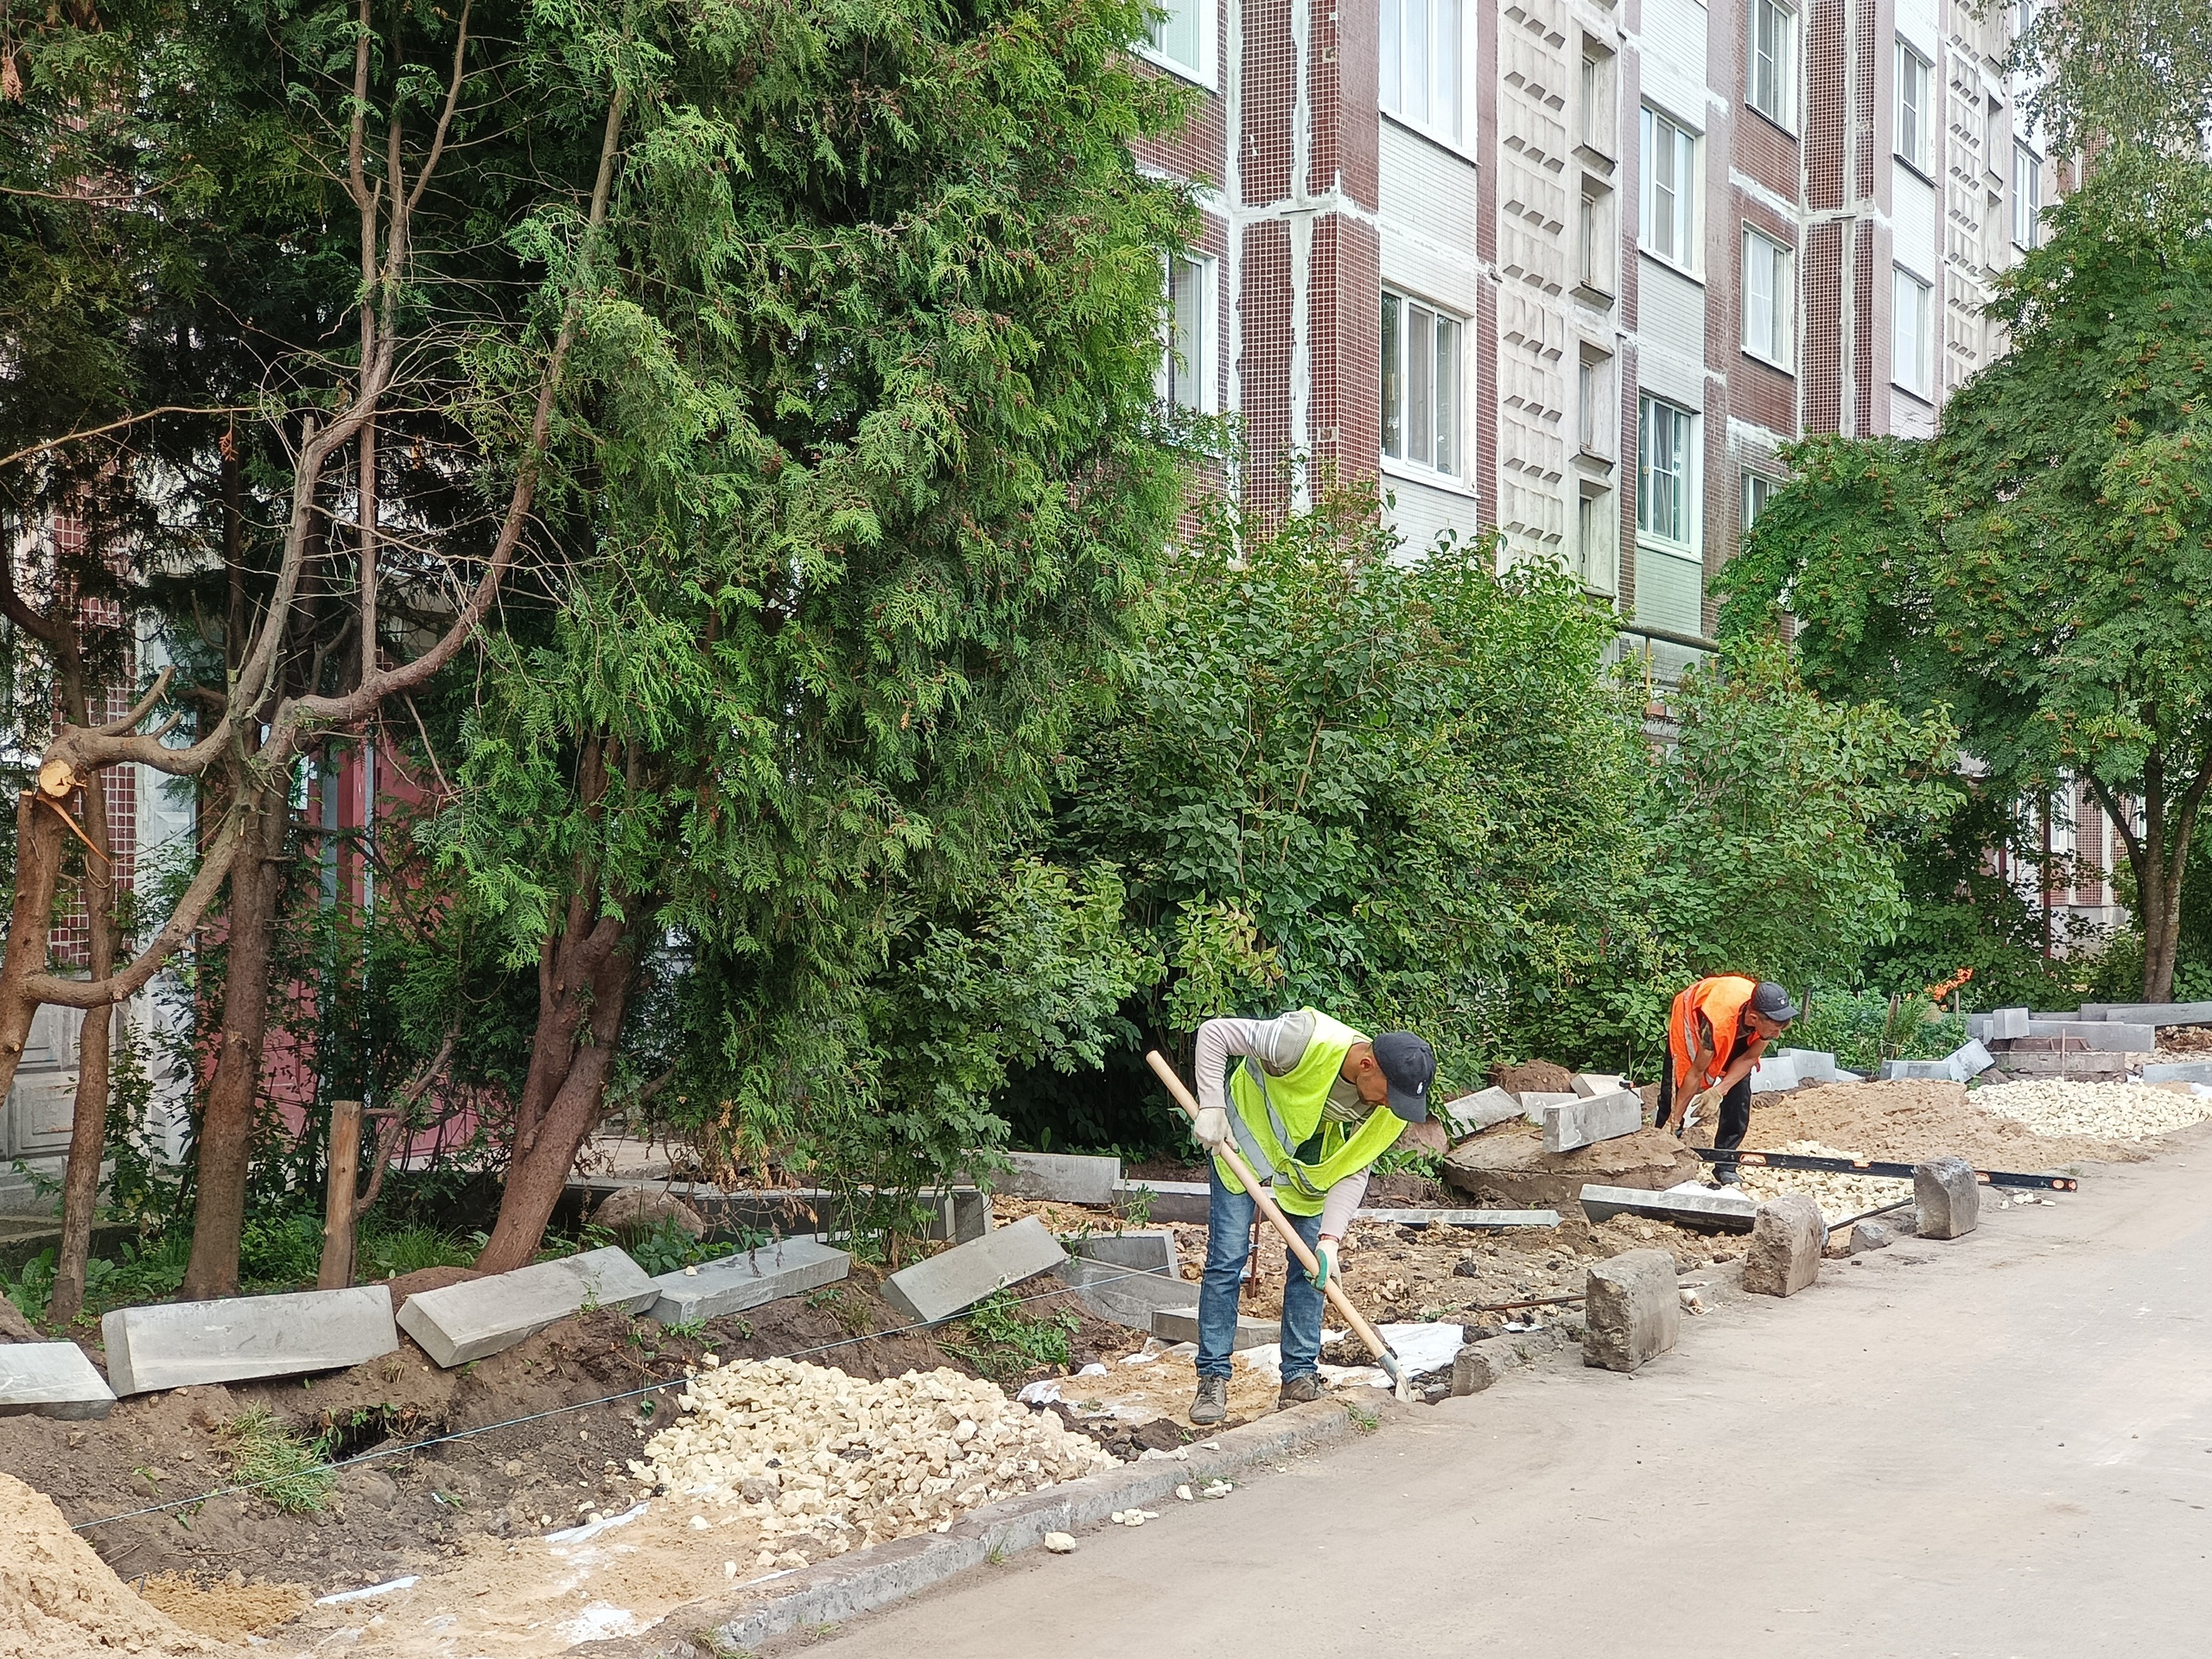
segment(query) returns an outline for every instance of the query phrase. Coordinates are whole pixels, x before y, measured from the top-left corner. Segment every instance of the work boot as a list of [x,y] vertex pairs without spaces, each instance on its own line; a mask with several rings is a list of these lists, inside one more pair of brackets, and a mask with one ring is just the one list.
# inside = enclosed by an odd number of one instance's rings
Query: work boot
[[1715,1179],[1718,1184],[1724,1186],[1735,1186],[1740,1185],[1741,1178],[1737,1166],[1732,1164],[1721,1164],[1715,1167]]
[[1215,1376],[1201,1376],[1198,1380],[1196,1394],[1188,1415],[1192,1425],[1206,1426],[1220,1422],[1225,1417],[1227,1409],[1227,1378]]
[[1278,1399],[1278,1409],[1314,1402],[1323,1397],[1324,1387],[1319,1376],[1310,1373],[1283,1382]]

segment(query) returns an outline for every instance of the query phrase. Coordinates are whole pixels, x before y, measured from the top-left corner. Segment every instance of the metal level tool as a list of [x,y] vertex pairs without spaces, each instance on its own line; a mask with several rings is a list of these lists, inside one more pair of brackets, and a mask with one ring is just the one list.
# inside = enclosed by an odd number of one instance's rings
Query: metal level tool
[[[1893,1179],[1912,1179],[1914,1164],[1730,1149],[1694,1148],[1706,1162],[1859,1174]],[[2069,1192],[2079,1191],[2079,1180],[2071,1177],[1977,1170],[1974,1171],[1977,1182],[1993,1186]]]

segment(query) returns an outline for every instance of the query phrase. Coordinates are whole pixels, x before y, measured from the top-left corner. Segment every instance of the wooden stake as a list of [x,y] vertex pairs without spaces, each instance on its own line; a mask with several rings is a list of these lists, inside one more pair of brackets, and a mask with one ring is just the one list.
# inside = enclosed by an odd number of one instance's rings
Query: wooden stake
[[345,1288],[353,1283],[358,1206],[357,1188],[363,1103],[357,1100],[338,1100],[332,1102],[325,1238],[317,1281],[318,1289]]

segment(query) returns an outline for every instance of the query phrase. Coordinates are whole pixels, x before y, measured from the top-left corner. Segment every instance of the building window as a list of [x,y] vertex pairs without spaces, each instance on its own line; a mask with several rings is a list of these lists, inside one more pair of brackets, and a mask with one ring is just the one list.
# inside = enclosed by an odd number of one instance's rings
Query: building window
[[1211,409],[1213,263],[1210,259],[1171,256],[1166,265],[1168,333],[1160,378],[1161,400],[1183,413],[1205,413]]
[[1577,208],[1577,268],[1579,286],[1587,294],[1609,297],[1616,292],[1612,192],[1602,184],[1586,179]]
[[2039,226],[2041,161],[2028,146],[2016,143],[2013,150],[2012,209],[2012,243],[2024,250],[2037,246]]
[[1462,73],[1459,0],[1381,0],[1380,101],[1382,109],[1456,141],[1461,137]]
[[1610,596],[1618,592],[1617,518],[1611,491],[1587,486],[1578,500],[1575,574],[1586,589]]
[[1580,143],[1598,154],[1609,158],[1618,155],[1614,98],[1615,55],[1586,38],[1580,77]]
[[1785,370],[1794,368],[1792,254],[1789,248],[1747,226],[1745,232],[1742,307],[1743,350]]
[[1584,454],[1610,461],[1615,454],[1618,423],[1614,395],[1614,359],[1610,355],[1585,346],[1579,366],[1578,385],[1579,446]]
[[1896,48],[1896,77],[1897,96],[1895,155],[1924,174],[1931,169],[1929,155],[1930,65],[1909,45],[1899,40]]
[[1747,469],[1743,474],[1741,530],[1749,531],[1764,511],[1772,495],[1780,486],[1778,481]]
[[1647,106],[1642,111],[1642,174],[1640,243],[1644,250],[1687,270],[1695,270],[1697,208],[1696,137],[1668,117]]
[[1455,477],[1460,473],[1461,322],[1425,304],[1386,290],[1382,296],[1382,449],[1385,456]]
[[1746,99],[1754,109],[1786,130],[1794,128],[1795,54],[1794,43],[1795,15],[1776,0],[1748,0],[1748,31]]
[[1893,268],[1893,292],[1892,380],[1897,386],[1923,399],[1929,397],[1929,379],[1931,287],[1902,268]]
[[1187,78],[1211,86],[1214,79],[1216,13],[1211,0],[1154,0],[1160,14],[1154,18],[1148,37],[1149,55]]
[[1640,399],[1637,520],[1641,536],[1693,550],[1697,545],[1694,511],[1696,416],[1692,412],[1647,394]]

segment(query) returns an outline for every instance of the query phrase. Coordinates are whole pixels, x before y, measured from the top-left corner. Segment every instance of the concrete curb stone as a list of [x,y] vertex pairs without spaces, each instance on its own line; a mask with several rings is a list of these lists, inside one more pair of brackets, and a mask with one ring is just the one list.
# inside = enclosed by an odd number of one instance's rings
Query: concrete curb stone
[[654,1632],[635,1637],[580,1643],[565,1651],[593,1659],[707,1659],[710,1654],[743,1651],[795,1628],[846,1620],[919,1592],[966,1570],[1039,1546],[1046,1534],[1096,1524],[1118,1510],[1168,1501],[1179,1484],[1196,1484],[1342,1440],[1356,1431],[1352,1414],[1340,1400],[1325,1398],[1215,1435],[1215,1452],[1191,1445],[1188,1458],[1140,1461],[987,1506],[957,1522],[945,1534],[925,1534],[863,1548],[790,1574],[788,1582],[764,1600],[734,1592],[672,1609]]

